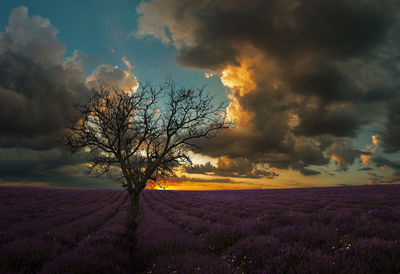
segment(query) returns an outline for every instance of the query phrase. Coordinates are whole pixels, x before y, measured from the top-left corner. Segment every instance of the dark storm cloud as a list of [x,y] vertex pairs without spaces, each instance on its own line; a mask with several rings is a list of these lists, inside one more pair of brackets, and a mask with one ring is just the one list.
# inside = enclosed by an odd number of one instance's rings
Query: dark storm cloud
[[[62,148],[62,139],[65,128],[79,117],[79,113],[75,110],[74,105],[85,102],[89,91],[85,77],[85,66],[95,64],[95,58],[77,50],[69,57],[64,57],[65,45],[56,37],[58,30],[46,19],[39,16],[28,16],[28,11],[26,7],[20,7],[13,10],[9,18],[9,23],[4,32],[0,32],[0,184],[9,184],[14,182],[20,185],[28,184],[61,187],[117,188],[121,186],[110,178],[96,178],[88,175],[89,169],[87,163],[91,156],[89,152],[81,152],[73,157]],[[95,83],[101,80],[104,85],[109,84],[132,88],[137,86],[136,78],[130,71],[126,71],[104,64],[99,66],[90,76]]]
[[372,48],[381,42],[393,19],[396,1],[328,1],[309,1],[302,3],[298,1],[259,1],[250,2],[244,1],[236,1],[227,3],[226,1],[189,1],[193,4],[184,1],[176,5],[176,20],[188,15],[186,11],[191,12],[192,6],[198,6],[200,2],[205,3],[192,14],[197,24],[194,35],[195,45],[183,48],[178,54],[177,59],[187,65],[203,68],[214,68],[226,62],[235,62],[235,57],[238,53],[235,42],[244,41],[287,62],[305,52],[314,53],[327,58],[342,58],[358,56],[365,54]]
[[11,181],[22,180],[20,179],[32,181],[46,180],[56,173],[57,169],[63,166],[70,165],[78,165],[85,162],[85,155],[81,154],[73,158],[69,157],[69,154],[60,149],[40,150],[33,150],[33,149],[17,147],[18,148],[4,148],[0,149],[0,173],[3,180]]
[[382,156],[377,156],[372,158],[372,160],[375,164],[378,167],[382,168],[382,169],[386,174],[388,168],[392,169],[392,174],[390,175],[387,174],[383,176],[377,176],[376,174],[372,173],[368,173],[370,176],[370,181],[374,183],[395,183],[400,182],[400,162],[388,159]]
[[86,99],[88,91],[84,81],[84,64],[88,58],[83,52],[76,51],[72,57],[64,59],[65,45],[56,38],[58,31],[48,20],[38,16],[29,17],[27,8],[20,7],[13,10],[9,19],[9,24],[5,31],[0,33],[0,180],[0,184],[39,185],[61,187],[112,187],[118,186],[109,179],[99,179],[88,176],[88,169],[84,164],[87,160],[88,153],[80,153],[73,158],[60,147],[64,129],[74,119],[78,117],[73,105]]
[[307,138],[297,138],[292,135],[286,136],[283,141],[277,142],[275,147],[269,140],[264,140],[270,136],[266,135],[244,135],[237,134],[233,131],[228,130],[219,133],[215,139],[211,143],[207,140],[200,141],[199,144],[202,149],[195,152],[204,153],[205,150],[208,155],[214,157],[218,157],[222,154],[232,158],[240,157],[244,155],[248,155],[249,159],[257,163],[267,163],[272,167],[282,169],[286,169],[290,168],[301,171],[308,166],[313,165],[319,166],[326,165],[330,162],[330,158],[334,156],[339,171],[344,171],[360,157],[360,151],[353,148],[351,139],[343,137],[319,136],[311,141]]
[[287,81],[291,84],[291,88],[297,92],[310,96],[317,96],[325,102],[329,102],[339,100],[349,100],[353,99],[355,89],[345,75],[339,71],[339,69],[328,63],[323,63],[323,60],[313,63],[313,68],[309,68],[304,71],[292,71],[291,74],[287,75]]
[[370,167],[362,167],[364,168],[360,168],[357,170],[362,171],[370,171],[374,169]]
[[395,152],[400,151],[400,100],[390,103],[389,106],[387,116],[387,121],[382,136],[382,146],[386,152]]
[[397,174],[389,175],[384,176],[382,175],[378,175],[374,173],[370,172],[368,172],[370,184],[386,184],[397,183],[400,181],[400,177],[395,175]]
[[340,106],[335,106],[331,107],[329,106],[320,106],[314,109],[310,108],[304,108],[299,112],[300,124],[295,129],[295,133],[307,136],[315,136],[327,134],[340,137],[356,137],[356,132],[360,127],[361,123],[359,115],[353,109]]
[[[138,11],[141,16],[137,35],[152,35],[177,47],[177,61],[185,67],[213,70],[220,73],[232,92],[232,103],[228,109],[238,121],[237,127],[220,133],[213,142],[200,142],[202,153],[217,157],[224,155],[233,158],[244,157],[258,163],[269,163],[272,167],[297,169],[307,175],[307,165],[326,165],[332,157],[340,170],[346,170],[360,155],[360,151],[353,148],[352,140],[360,131],[371,123],[383,119],[383,106],[387,101],[399,96],[400,77],[399,68],[393,61],[398,59],[400,5],[398,1],[374,1],[370,0],[348,1],[343,0],[337,1],[320,0],[308,1],[285,0],[257,1],[207,1],[153,0],[139,4]],[[395,128],[386,126],[387,151],[397,151],[400,138],[395,138],[397,132]],[[243,87],[228,77],[241,81],[248,76]],[[395,119],[389,118],[390,126],[396,123]]]
[[302,168],[304,169],[300,169],[300,171],[303,175],[308,176],[312,176],[319,175],[321,172],[310,169]]
[[400,162],[397,161],[393,161],[388,159],[381,156],[377,156],[377,157],[372,158],[372,160],[378,167],[385,166],[398,170],[400,170]]
[[60,145],[63,130],[77,115],[73,105],[84,99],[88,90],[84,84],[83,79],[83,70],[62,64],[62,57],[65,47],[56,37],[57,31],[48,20],[37,16],[29,18],[25,6],[13,10],[10,16],[9,25],[6,29],[6,32],[0,33],[0,40],[8,42],[2,46],[0,53],[0,147],[7,147],[19,146],[40,149],[52,148]]
[[21,146],[43,149],[58,146],[61,139],[63,129],[78,115],[72,106],[84,98],[83,96],[87,90],[81,81],[79,83],[79,74],[73,71],[67,71],[60,65],[44,66],[18,54],[7,51],[0,55],[0,103],[2,107],[0,111],[0,138],[2,147]]
[[87,161],[88,157],[87,153],[82,152],[72,156],[68,153],[62,150],[55,148],[47,150],[37,150],[26,148],[17,147],[15,148],[0,148],[0,183],[28,185],[38,183],[54,187],[103,188],[118,188],[119,186],[116,182],[109,178],[97,178],[88,174],[89,169],[83,165]]
[[365,155],[372,155],[374,154],[370,151],[361,150],[360,153],[360,154]]
[[348,138],[342,137],[341,138],[328,136],[325,135],[317,138],[321,145],[321,149],[326,153],[332,157],[337,167],[337,171],[347,171],[348,167],[352,165],[360,156],[361,152],[353,147],[352,140]]

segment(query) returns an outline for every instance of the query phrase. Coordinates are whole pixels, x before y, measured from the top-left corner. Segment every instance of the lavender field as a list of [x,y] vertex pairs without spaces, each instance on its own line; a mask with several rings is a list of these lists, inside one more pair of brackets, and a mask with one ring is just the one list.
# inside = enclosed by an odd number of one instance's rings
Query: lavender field
[[129,241],[132,237],[127,234],[127,219],[129,212],[128,194],[123,191],[113,190],[64,190],[37,188],[10,187],[0,187],[0,273],[129,273],[132,268],[132,261],[129,250]]
[[142,216],[134,237],[128,219],[128,198],[126,192],[115,190],[59,190],[53,189],[0,187],[0,273],[233,273],[400,273],[400,185],[377,186],[268,190],[214,191],[144,191],[141,198]]
[[136,251],[136,271],[146,273],[400,273],[400,185],[375,186],[272,190],[217,191],[194,192],[185,191],[145,191],[142,197],[143,217],[136,232],[137,240]]

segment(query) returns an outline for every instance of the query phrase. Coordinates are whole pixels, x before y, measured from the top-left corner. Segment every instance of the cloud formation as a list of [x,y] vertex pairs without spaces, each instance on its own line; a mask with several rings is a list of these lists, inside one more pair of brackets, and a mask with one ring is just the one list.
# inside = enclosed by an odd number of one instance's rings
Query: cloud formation
[[376,166],[379,167],[386,166],[400,171],[400,162],[387,159],[387,158],[380,156],[376,157],[375,157],[372,159],[374,163],[375,161]]
[[83,80],[84,74],[82,70],[76,67],[63,65],[62,61],[65,47],[56,37],[57,30],[49,21],[38,16],[29,17],[25,7],[20,7],[13,10],[9,19],[9,25],[4,32],[0,32],[0,106],[0,147],[7,147],[18,146],[39,149],[46,149],[58,146],[63,130],[77,114],[72,106],[84,98],[88,91]]
[[0,55],[7,51],[11,51],[27,58],[28,58],[34,62],[38,62],[42,64],[59,64],[62,60],[62,56],[65,51],[65,45],[56,38],[58,31],[54,26],[52,26],[49,20],[38,16],[28,17],[28,8],[22,6],[12,11],[9,18],[9,24],[5,32],[0,33]]
[[184,170],[186,173],[199,174],[208,174],[218,176],[229,177],[252,178],[260,178],[267,177],[272,178],[279,175],[274,172],[267,170],[264,168],[256,166],[255,164],[247,159],[239,158],[235,159],[231,159],[223,156],[217,159],[216,167],[209,162],[201,165],[201,164],[190,166],[185,166]]
[[[188,1],[166,0],[153,0],[139,4],[137,10],[140,15],[136,36],[152,36],[177,48],[176,60],[183,66],[215,72],[220,75],[222,83],[230,89],[231,102],[227,110],[229,117],[236,121],[236,127],[222,132],[211,142],[200,142],[202,153],[215,157],[225,156],[235,160],[240,157],[248,159],[255,163],[268,163],[271,167],[296,169],[308,176],[319,172],[307,167],[327,165],[332,159],[337,165],[339,170],[346,170],[360,155],[360,151],[353,147],[352,140],[364,128],[385,121],[385,103],[399,96],[398,88],[400,79],[399,66],[392,61],[400,57],[398,46],[399,2],[390,0],[378,1],[363,0],[359,1],[302,1],[294,0],[250,1],[230,1],[206,0]],[[398,132],[392,126],[398,122],[391,113],[387,122],[386,131],[382,140],[388,151],[397,151],[400,139],[395,137]]]
[[383,147],[386,152],[396,152],[400,151],[400,99],[394,101],[389,103],[387,114],[387,119],[384,130],[382,135]]
[[[22,185],[66,186],[73,187],[108,187],[119,186],[109,179],[94,179],[87,175],[88,170],[85,164],[88,159],[88,153],[82,153],[72,157],[62,149],[62,139],[65,128],[80,115],[74,107],[75,104],[82,103],[90,92],[85,79],[85,67],[91,57],[87,55],[82,51],[76,50],[71,57],[64,57],[65,45],[56,38],[58,31],[47,19],[37,16],[29,16],[27,7],[19,7],[12,11],[9,18],[9,24],[5,31],[0,33],[0,184],[13,182]],[[130,71],[116,69],[109,65],[99,65],[91,75],[92,79],[102,81],[108,85],[118,85],[122,88],[137,86],[136,78]]]
[[65,46],[56,36],[58,31],[48,20],[38,16],[29,17],[27,7],[20,6],[12,11],[9,18],[9,24],[5,32],[0,32],[0,147],[23,147],[37,149],[50,149],[60,146],[64,129],[79,115],[73,106],[86,99],[90,88],[98,88],[99,83],[103,84],[106,89],[114,85],[127,90],[134,90],[138,84],[136,78],[130,71],[119,69],[107,64],[99,65],[89,76],[85,82],[85,64],[89,58],[83,51],[75,51],[71,57],[64,58]]
[[55,148],[44,150],[39,150],[28,148],[14,147],[12,148],[0,148],[0,185],[6,184],[11,185],[24,185],[41,186],[62,187],[85,188],[118,188],[118,184],[108,178],[96,178],[88,174],[88,169],[85,165],[89,156],[84,152],[78,154],[73,157],[68,153],[61,149]]
[[118,87],[126,91],[134,91],[138,87],[138,83],[136,78],[130,71],[121,69],[116,66],[112,66],[108,64],[102,64],[97,66],[95,70],[88,76],[86,80],[86,84],[89,88],[93,88],[98,89],[100,85],[105,89],[109,89],[113,87]]
[[[395,183],[400,182],[400,162],[389,159],[382,156],[377,156],[372,158],[372,160],[375,164],[384,174],[379,176],[375,174],[369,173],[370,177],[370,182],[375,183]],[[391,172],[391,175],[386,173]]]
[[369,164],[370,161],[372,157],[373,153],[375,153],[377,149],[380,142],[380,136],[378,135],[373,135],[372,138],[372,144],[366,146],[365,149],[361,149],[361,153],[360,156],[362,164],[365,165]]

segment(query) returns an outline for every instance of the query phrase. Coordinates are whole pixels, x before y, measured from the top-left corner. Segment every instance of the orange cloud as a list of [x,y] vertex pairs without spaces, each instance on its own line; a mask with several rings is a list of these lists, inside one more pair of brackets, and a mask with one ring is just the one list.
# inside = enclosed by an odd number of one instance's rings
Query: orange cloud
[[298,115],[296,114],[289,113],[288,126],[292,129],[299,125],[300,124],[300,120]]
[[261,58],[260,54],[256,53],[256,51],[252,51],[252,55],[249,54],[241,57],[237,60],[240,65],[229,65],[225,66],[220,73],[220,78],[223,85],[229,88],[230,92],[227,97],[232,101],[227,108],[227,117],[237,125],[238,127],[251,128],[251,122],[255,114],[244,109],[240,102],[239,98],[255,90],[257,86],[254,77],[252,68],[257,60]]
[[240,66],[229,65],[225,67],[222,71],[221,76],[221,81],[224,86],[228,87],[240,96],[243,96],[256,88],[256,84],[253,80],[252,74],[249,68],[251,65],[251,60],[243,59]]
[[378,135],[373,135],[372,137],[372,141],[374,145],[378,145],[378,144],[380,141],[380,136]]
[[125,58],[125,55],[124,57],[123,55],[122,60],[126,66],[129,70],[130,72],[132,68],[133,67],[130,62],[130,61]]
[[339,156],[341,155],[338,155],[332,154],[331,157],[338,165],[339,163],[339,165],[344,163],[343,159],[341,159],[343,158]]
[[221,169],[226,169],[231,170],[237,168],[238,168],[238,166],[237,162],[230,159],[228,157],[222,156],[217,161],[217,167]]
[[245,128],[250,128],[251,126],[251,122],[254,117],[254,113],[248,111],[244,109],[236,97],[232,95],[228,95],[228,97],[231,101],[226,111],[228,119],[234,122],[237,126]]
[[377,150],[380,140],[380,139],[379,135],[373,135],[372,138],[372,144],[368,145],[367,144],[365,149],[360,149],[362,150],[360,151],[365,153],[361,153],[360,157],[361,159],[362,165],[366,165],[369,164],[369,163],[372,158],[372,154]]
[[[362,163],[362,165],[367,165],[370,161],[372,159],[372,155],[370,154],[361,154],[360,156]],[[362,148],[362,152],[368,152],[367,150],[363,150]]]
[[384,172],[388,171],[387,167],[385,166],[381,166],[379,169]]
[[207,79],[208,79],[214,76],[214,73],[212,72],[205,72],[204,74]]
[[338,169],[342,171],[346,171],[347,170],[348,162],[345,157],[344,155],[334,154],[332,154],[331,157],[335,162],[338,166]]
[[400,177],[399,176],[389,175],[385,175],[384,177],[387,181],[388,183],[392,183],[400,181]]

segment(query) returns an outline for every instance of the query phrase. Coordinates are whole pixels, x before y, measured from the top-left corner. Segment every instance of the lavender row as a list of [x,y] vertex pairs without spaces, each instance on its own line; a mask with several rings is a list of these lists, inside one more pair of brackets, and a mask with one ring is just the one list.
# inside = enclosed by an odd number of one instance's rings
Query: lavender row
[[[399,252],[400,230],[399,214],[400,186],[382,186],[378,187],[361,187],[293,190],[283,191],[267,191],[163,192],[147,191],[146,195],[153,210],[164,217],[168,222],[209,246],[209,254],[218,254],[233,266],[246,273],[271,272],[275,273],[308,272],[334,273],[339,272],[349,273],[354,272],[372,273],[376,272],[395,273],[400,272],[400,256]],[[252,212],[241,217],[232,216],[241,210]],[[170,261],[180,261],[174,257],[169,257]],[[201,214],[189,214],[192,212],[204,212]],[[236,223],[229,225],[234,219]],[[211,211],[214,207],[218,212]],[[170,234],[166,229],[167,238]],[[220,205],[226,204],[225,208]]]
[[[338,196],[334,205],[331,205],[329,201],[319,201],[320,205],[311,212],[298,207],[294,208],[289,206],[283,207],[278,211],[274,205],[279,202],[264,201],[264,206],[265,210],[260,212],[254,211],[253,218],[246,215],[239,219],[231,214],[226,210],[224,215],[213,210],[203,210],[198,207],[192,209],[196,214],[190,214],[192,210],[185,208],[179,208],[177,201],[173,206],[168,200],[162,204],[168,205],[177,210],[179,210],[192,217],[199,217],[206,222],[226,224],[232,224],[240,222],[248,222],[252,220],[272,222],[276,225],[280,225],[284,226],[288,225],[299,224],[310,225],[317,221],[334,227],[338,233],[346,234],[355,226],[359,226],[364,223],[368,223],[372,217],[374,225],[379,227],[389,222],[396,222],[400,217],[400,206],[389,206],[384,204],[392,201],[384,197],[379,201],[381,205],[377,207],[368,200],[362,200],[354,201],[346,200],[340,203],[340,199]],[[386,239],[393,239],[397,234],[389,232],[384,234]],[[356,207],[351,206],[351,203],[346,206],[346,202],[359,203]],[[340,215],[333,207],[342,209]],[[396,202],[397,197],[391,200]],[[197,214],[202,210],[203,214]],[[313,196],[314,204],[316,199]],[[297,204],[293,202],[289,204]],[[159,201],[161,199],[154,199]]]
[[[12,225],[0,231],[2,237],[0,241],[3,244],[13,239],[18,238],[22,235],[25,237],[37,237],[44,234],[49,234],[51,230],[54,230],[63,225],[68,223],[72,223],[91,215],[95,212],[103,209],[105,204],[109,204],[120,196],[123,192],[111,192],[106,195],[98,196],[98,198],[93,200],[92,204],[84,204],[81,207],[77,206],[66,211],[64,207],[59,207],[60,210],[56,216],[51,215],[48,217],[44,211],[40,221],[35,221],[30,223],[18,224]],[[47,206],[54,207],[50,200],[42,204],[47,204]],[[66,196],[69,193],[65,193]]]
[[131,230],[127,226],[127,222],[129,215],[129,201],[127,198],[123,205],[119,207],[116,214],[95,231],[91,233],[76,246],[44,264],[40,271],[40,273],[105,273],[129,273],[133,267],[129,243]]
[[228,266],[225,261],[219,257],[209,253],[209,250],[206,245],[198,239],[190,234],[183,231],[177,226],[167,221],[167,219],[154,209],[152,207],[151,201],[148,192],[145,192],[141,198],[143,216],[137,229],[135,235],[137,239],[137,243],[135,253],[136,271],[150,273],[191,273],[195,272],[200,273],[235,273],[235,269]]
[[[104,191],[99,192],[97,191],[92,192],[86,191],[54,190],[54,192],[44,191],[40,189],[31,189],[29,193],[24,193],[21,190],[15,191],[19,195],[9,195],[1,201],[7,201],[7,204],[3,207],[1,207],[1,213],[4,220],[8,222],[2,222],[0,230],[8,227],[6,226],[17,226],[21,224],[28,225],[31,223],[36,223],[38,219],[44,217],[48,219],[66,214],[76,209],[80,211],[85,210],[85,207],[89,208],[100,203],[108,198],[112,198],[114,194]],[[48,206],[50,204],[53,206]]]
[[[103,200],[99,194],[99,200],[92,205],[90,212],[86,215],[82,216],[79,211],[75,211],[76,216],[69,222],[63,219],[63,214],[59,216],[59,222],[63,225],[56,227],[42,225],[26,227],[27,231],[31,230],[28,237],[22,234],[11,242],[5,244],[0,247],[0,264],[2,267],[1,271],[36,272],[40,270],[43,265],[55,259],[58,255],[76,247],[80,245],[88,235],[92,233],[110,218],[118,213],[118,209],[127,201],[127,195],[119,190],[118,192],[110,191],[103,197],[108,197]],[[44,230],[36,231],[37,226]]]

